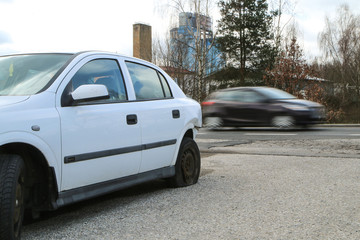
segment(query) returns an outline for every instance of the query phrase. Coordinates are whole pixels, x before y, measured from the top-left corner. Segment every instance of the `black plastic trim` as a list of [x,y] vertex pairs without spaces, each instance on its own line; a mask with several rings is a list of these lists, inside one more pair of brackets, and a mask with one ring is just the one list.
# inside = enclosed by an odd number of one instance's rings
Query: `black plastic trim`
[[131,103],[132,102],[142,102],[153,101],[157,100],[155,101],[168,100],[174,99],[174,97],[170,97],[166,98],[162,98],[146,99],[139,99],[127,101]]
[[163,141],[160,142],[145,144],[142,145],[142,150],[146,150],[154,148],[162,147],[171,145],[176,144],[177,140],[175,139],[171,140]]
[[173,118],[176,119],[180,118],[180,112],[177,108],[176,110],[173,110],[172,113]]
[[88,106],[97,105],[110,104],[114,104],[133,103],[144,102],[153,101],[157,101],[170,100],[174,99],[174,97],[171,97],[167,98],[150,99],[132,100],[127,100],[111,101],[100,101],[84,102],[80,102],[75,105],[71,105],[67,103],[65,103],[65,101],[61,103],[62,105],[62,107],[69,107]]
[[97,97],[88,98],[80,100],[74,100],[70,94],[71,102],[72,106],[77,106],[82,105],[80,104],[85,102],[92,101],[97,101],[109,99],[110,97],[109,95],[105,96],[101,96]]
[[175,175],[175,166],[170,166],[168,167],[162,168],[150,171],[129,176],[95,184],[70,190],[64,191],[59,193],[58,199],[52,204],[55,209],[63,206],[77,202],[95,197],[116,191],[123,189],[142,183],[157,179],[167,178]]
[[[159,78],[160,80],[161,85],[162,85],[165,98],[166,98],[165,90],[163,85],[161,79],[160,75],[164,78],[165,82],[166,83],[168,88],[170,92],[171,97],[173,97],[172,91],[170,87],[167,79],[162,73],[157,70],[156,69]],[[167,98],[169,98],[168,96]]]
[[136,125],[138,121],[137,119],[137,115],[135,114],[130,114],[126,116],[127,124],[130,125]]
[[88,160],[105,157],[129,153],[156,148],[167,146],[171,145],[176,144],[177,140],[175,139],[171,139],[173,140],[169,140],[152,143],[145,144],[127,147],[108,150],[87,153],[64,157],[64,162],[65,164]]

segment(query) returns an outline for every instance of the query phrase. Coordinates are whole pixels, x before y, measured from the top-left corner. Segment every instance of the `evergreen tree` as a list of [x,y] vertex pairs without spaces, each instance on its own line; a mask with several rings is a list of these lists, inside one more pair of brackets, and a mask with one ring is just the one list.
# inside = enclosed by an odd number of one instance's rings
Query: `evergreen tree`
[[271,26],[272,16],[268,11],[268,5],[266,0],[222,0],[218,2],[222,18],[219,22],[219,31],[218,44],[221,50],[226,54],[228,66],[239,68],[239,85],[245,85],[245,78],[250,76],[259,78],[267,67],[271,68],[277,53],[273,43],[273,39],[270,32]]

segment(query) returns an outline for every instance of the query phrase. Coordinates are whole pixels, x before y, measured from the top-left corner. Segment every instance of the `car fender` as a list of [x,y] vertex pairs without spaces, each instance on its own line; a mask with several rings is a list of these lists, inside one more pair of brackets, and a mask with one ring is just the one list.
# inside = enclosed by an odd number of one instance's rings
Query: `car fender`
[[53,152],[51,148],[47,143],[37,136],[31,133],[27,132],[5,132],[7,133],[2,133],[0,136],[0,146],[1,146],[12,143],[22,143],[30,145],[37,149],[44,155],[45,159],[50,167],[53,167],[55,172],[56,177],[57,185],[60,186],[61,171],[61,167],[60,162],[57,158],[55,153]]
[[[175,165],[177,160],[177,158],[181,143],[187,131],[191,130],[193,133],[194,139],[195,139],[197,132],[198,132],[196,128],[197,127],[199,123],[199,119],[194,118],[186,124],[181,133],[179,136],[180,136],[177,140],[176,150],[172,161],[171,164],[171,165]],[[201,123],[201,120],[200,121]]]
[[194,100],[193,100],[189,98],[185,98],[184,101],[191,102],[193,107],[187,108],[182,109],[184,120],[184,126],[180,134],[179,133],[179,138],[177,139],[176,150],[172,160],[171,165],[175,165],[176,163],[177,158],[180,146],[183,139],[185,135],[188,130],[192,130],[193,134],[193,138],[195,139],[197,132],[197,128],[201,128],[202,126],[202,114],[200,104]]

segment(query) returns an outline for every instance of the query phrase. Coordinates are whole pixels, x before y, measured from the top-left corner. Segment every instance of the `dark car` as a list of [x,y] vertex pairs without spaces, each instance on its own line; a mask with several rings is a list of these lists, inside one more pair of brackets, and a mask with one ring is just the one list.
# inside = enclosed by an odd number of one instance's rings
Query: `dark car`
[[318,103],[302,99],[298,99],[294,96],[288,93],[278,89],[266,87],[239,87],[222,90],[213,93],[202,103],[204,123],[205,126],[211,128],[231,126],[271,126],[279,128],[288,128],[294,126],[306,126],[323,122],[325,118],[325,110],[324,106]]

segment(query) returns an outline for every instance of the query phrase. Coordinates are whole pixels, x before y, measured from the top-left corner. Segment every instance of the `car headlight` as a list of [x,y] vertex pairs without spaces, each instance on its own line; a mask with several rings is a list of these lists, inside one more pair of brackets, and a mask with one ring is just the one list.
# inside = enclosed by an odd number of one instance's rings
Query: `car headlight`
[[298,111],[308,111],[309,109],[308,107],[300,105],[296,105],[286,104],[287,105],[282,105],[283,107],[291,110]]

